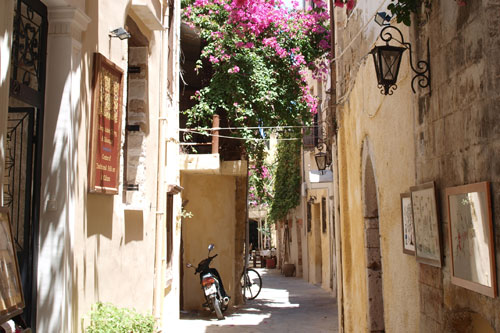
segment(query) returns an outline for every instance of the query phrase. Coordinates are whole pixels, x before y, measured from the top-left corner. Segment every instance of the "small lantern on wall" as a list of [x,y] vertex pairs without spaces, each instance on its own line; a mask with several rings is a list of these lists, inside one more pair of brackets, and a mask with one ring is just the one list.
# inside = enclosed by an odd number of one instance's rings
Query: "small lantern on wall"
[[[374,61],[377,78],[378,86],[381,90],[381,94],[392,95],[394,90],[397,89],[397,79],[401,62],[402,55],[406,49],[409,49],[410,59],[410,66],[415,74],[411,83],[413,92],[416,92],[414,87],[415,81],[422,88],[430,87],[430,71],[429,44],[427,44],[428,52],[428,57],[427,61],[418,61],[416,66],[413,64],[411,44],[404,41],[403,33],[397,28],[387,24],[380,33],[380,38],[387,43],[384,45],[375,46],[371,51]],[[395,30],[400,36],[399,40],[393,37],[391,30]],[[389,45],[392,40],[397,41],[401,46]]]
[[318,169],[321,173],[322,174],[324,174],[324,170],[329,166],[327,153],[323,152],[323,142],[320,141],[317,146],[318,151],[315,155],[315,159]]

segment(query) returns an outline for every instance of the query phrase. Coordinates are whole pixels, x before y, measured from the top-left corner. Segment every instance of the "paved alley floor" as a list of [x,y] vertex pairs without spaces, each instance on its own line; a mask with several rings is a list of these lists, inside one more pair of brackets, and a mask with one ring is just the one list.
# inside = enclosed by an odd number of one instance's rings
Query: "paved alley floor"
[[[199,313],[187,313],[181,314],[181,320],[176,324],[175,331],[187,333],[196,332],[239,332],[272,332],[276,333],[283,332],[338,332],[337,311],[336,299],[330,293],[299,278],[291,277],[284,277],[277,269],[257,269],[262,276],[263,284],[262,291],[255,300],[249,301],[244,305],[229,310],[225,312],[226,319],[219,321],[215,318],[215,314],[211,314],[207,311]],[[173,332],[169,327],[166,332]]]

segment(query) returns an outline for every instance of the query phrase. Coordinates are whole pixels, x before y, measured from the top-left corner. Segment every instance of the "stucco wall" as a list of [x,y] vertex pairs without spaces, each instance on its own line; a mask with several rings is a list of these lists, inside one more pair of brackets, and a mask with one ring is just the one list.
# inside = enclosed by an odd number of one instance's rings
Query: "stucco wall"
[[[337,95],[339,104],[337,116],[339,122],[338,143],[339,192],[342,248],[344,316],[344,328],[346,332],[359,332],[368,330],[367,262],[365,244],[365,228],[363,202],[363,145],[367,139],[371,148],[370,154],[374,168],[377,197],[382,269],[383,296],[385,319],[385,330],[389,332],[419,332],[419,303],[417,267],[415,258],[402,253],[400,202],[400,193],[406,192],[415,182],[413,135],[413,98],[410,86],[408,55],[403,57],[397,89],[392,96],[382,96],[377,88],[373,60],[367,56],[374,44],[381,27],[369,22],[382,2],[359,1],[351,16],[347,19],[344,10],[336,10],[337,25],[336,32],[338,46],[336,52],[344,55],[335,63],[338,75]],[[347,47],[354,37],[354,47]],[[403,28],[404,33],[409,33]]]
[[[155,261],[157,255],[162,259],[164,236],[165,200],[157,201],[158,153],[165,145],[158,145],[158,129],[160,112],[172,111],[170,126],[178,124],[176,104],[163,105],[161,89],[166,86],[161,68],[164,53],[161,32],[148,30],[142,20],[146,18],[131,10],[131,1],[123,0],[108,2],[94,1],[48,1],[49,21],[48,71],[42,185],[42,206],[40,226],[40,239],[38,329],[46,332],[81,331],[88,323],[87,316],[93,303],[99,301],[110,302],[123,307],[135,308],[140,312],[161,316],[161,302],[156,302],[154,310],[154,287],[164,297],[172,288],[163,291],[161,275],[163,261]],[[144,134],[141,155],[143,164],[147,162],[140,185],[144,194],[143,199],[125,205],[122,186],[123,174],[123,157],[121,162],[119,179],[120,187],[118,195],[87,194],[87,170],[91,108],[91,85],[93,73],[93,52],[101,53],[125,71],[123,96],[122,145],[125,133],[125,112],[127,97],[127,41],[109,37],[109,30],[125,26],[126,15],[131,15],[150,41],[147,56],[149,79],[144,91],[147,104],[145,109]],[[178,163],[172,161],[168,168],[170,175],[169,182],[174,184],[179,182]],[[179,210],[180,199],[174,198],[174,218]],[[174,244],[179,244],[179,231],[174,236]],[[174,271],[178,273],[178,261],[174,260]],[[55,204],[48,209],[47,200]],[[173,310],[179,300],[174,298]],[[160,188],[166,190],[162,181]],[[83,24],[90,20],[88,27]]]
[[[241,196],[238,190],[237,177],[231,176],[195,174],[183,173],[181,177],[181,183],[184,188],[182,196],[183,201],[188,200],[185,209],[193,214],[192,218],[184,219],[182,232],[183,246],[183,264],[192,263],[195,267],[203,259],[207,257],[207,248],[210,243],[215,244],[215,248],[211,255],[217,253],[218,255],[212,262],[211,266],[218,270],[227,292],[232,298],[231,306],[236,298],[235,283],[235,276],[242,273],[237,271],[236,266],[240,266],[236,261],[242,261],[242,257],[236,257],[236,233],[244,235],[244,228],[236,229],[238,212],[236,208],[239,201],[245,203],[245,197]],[[183,305],[185,310],[200,310],[205,301],[199,280],[199,275],[194,275],[194,269],[185,268],[183,280]],[[245,239],[239,236],[240,241]]]

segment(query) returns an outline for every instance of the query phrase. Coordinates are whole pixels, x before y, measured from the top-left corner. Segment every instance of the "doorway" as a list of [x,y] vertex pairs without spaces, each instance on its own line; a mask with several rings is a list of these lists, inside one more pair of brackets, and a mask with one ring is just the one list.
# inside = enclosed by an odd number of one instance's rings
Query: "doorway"
[[376,181],[375,175],[369,143],[366,139],[363,149],[363,199],[365,243],[366,266],[367,286],[368,328],[369,332],[385,332],[383,295],[382,262],[380,243],[378,204]]

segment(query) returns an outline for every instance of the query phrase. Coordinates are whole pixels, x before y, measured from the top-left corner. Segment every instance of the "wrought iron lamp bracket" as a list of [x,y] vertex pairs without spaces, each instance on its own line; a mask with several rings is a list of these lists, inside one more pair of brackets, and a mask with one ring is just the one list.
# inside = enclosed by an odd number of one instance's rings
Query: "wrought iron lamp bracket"
[[[431,78],[430,60],[429,43],[429,39],[427,42],[427,61],[421,60],[417,61],[415,66],[414,63],[411,44],[409,42],[405,42],[402,32],[396,27],[391,25],[387,25],[380,31],[380,37],[388,46],[391,39],[399,43],[405,48],[409,50],[410,58],[410,65],[415,75],[412,80],[411,86],[413,93],[416,93],[415,86],[415,82],[417,82],[419,87],[424,88],[428,87],[431,92],[431,83],[430,76]],[[389,29],[395,30],[399,35],[401,39],[399,40],[393,36],[393,33]]]

